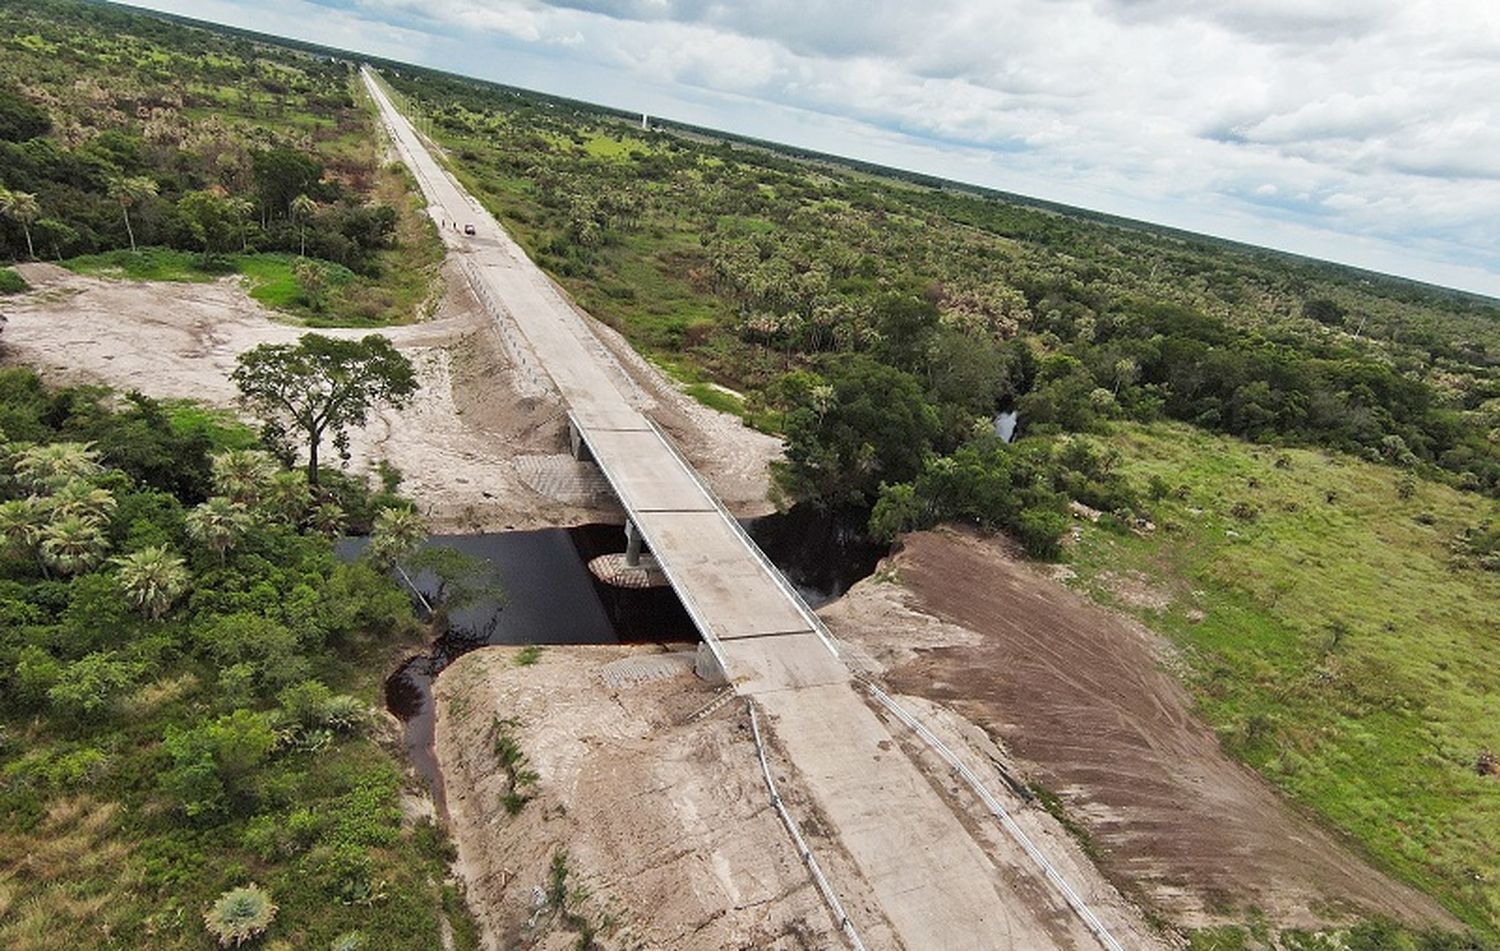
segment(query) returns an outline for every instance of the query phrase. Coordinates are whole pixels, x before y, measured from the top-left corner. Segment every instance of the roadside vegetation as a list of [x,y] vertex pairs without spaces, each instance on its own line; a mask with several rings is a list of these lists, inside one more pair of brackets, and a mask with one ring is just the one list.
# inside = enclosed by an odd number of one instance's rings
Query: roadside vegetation
[[[1188,235],[674,126],[641,131],[637,119],[586,105],[404,67],[387,78],[447,152],[453,170],[571,293],[706,402],[738,392],[721,406],[788,440],[776,483],[784,499],[866,514],[876,537],[957,519],[1012,534],[1035,556],[1067,559],[1098,598],[1116,600],[1109,580],[1137,572],[1175,593],[1168,611],[1138,609],[1181,648],[1182,673],[1227,748],[1362,846],[1376,862],[1435,895],[1488,941],[1500,933],[1496,725],[1483,706],[1500,688],[1494,663],[1500,556],[1500,306],[1491,300]],[[1429,946],[1374,921],[1342,936],[1350,946]],[[1010,444],[996,436],[996,414],[1018,412],[1021,438]],[[1259,941],[1249,930],[1231,929],[1204,942]]]
[[77,0],[30,0],[0,9],[0,13],[0,260],[56,260],[80,272],[142,280],[210,280],[229,274],[243,274],[254,297],[313,325],[375,325],[416,319],[430,296],[442,249],[405,172],[383,162],[371,106],[348,63]]
[[0,370],[0,806],[0,945],[17,949],[92,947],[196,948],[257,938],[309,947],[438,947],[445,916],[463,948],[476,946],[459,894],[447,882],[448,845],[443,832],[402,812],[404,772],[396,742],[377,711],[384,668],[422,633],[407,598],[377,565],[335,559],[333,538],[383,522],[410,521],[402,498],[329,470],[316,485],[255,448],[255,434],[218,414],[96,388],[47,389],[29,370]]
[[[1204,715],[1230,751],[1361,842],[1376,857],[1494,938],[1500,915],[1500,851],[1492,831],[1500,826],[1500,771],[1495,764],[1500,724],[1488,711],[1500,674],[1494,646],[1500,634],[1500,574],[1462,544],[1478,524],[1498,524],[1500,504],[1430,481],[1414,480],[1385,466],[1320,451],[1256,446],[1177,424],[1120,427],[1111,440],[1121,472],[1135,484],[1149,486],[1157,532],[1137,534],[1088,525],[1068,554],[1082,586],[1138,615],[1180,647],[1182,668]],[[1137,582],[1160,595],[1145,599],[1129,596]]]

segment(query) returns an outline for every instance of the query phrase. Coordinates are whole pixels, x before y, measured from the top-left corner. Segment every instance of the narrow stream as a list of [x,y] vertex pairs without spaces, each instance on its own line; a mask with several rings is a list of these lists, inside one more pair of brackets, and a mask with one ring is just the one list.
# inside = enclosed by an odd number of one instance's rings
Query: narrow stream
[[[490,562],[503,585],[504,601],[481,603],[452,614],[449,629],[423,653],[410,656],[387,677],[384,687],[386,708],[403,722],[403,742],[409,757],[430,788],[437,814],[447,822],[446,796],[434,749],[433,681],[453,660],[478,647],[492,645],[551,645],[696,642],[700,636],[671,588],[629,589],[603,584],[587,568],[593,558],[626,550],[622,525],[586,524],[572,528],[432,537],[430,544],[451,547]],[[801,507],[741,523],[814,608],[832,601],[872,571],[887,549],[863,539],[864,512],[824,513]],[[355,558],[364,549],[365,539],[347,539],[339,545],[340,557]],[[421,574],[411,580],[431,599],[436,578]]]

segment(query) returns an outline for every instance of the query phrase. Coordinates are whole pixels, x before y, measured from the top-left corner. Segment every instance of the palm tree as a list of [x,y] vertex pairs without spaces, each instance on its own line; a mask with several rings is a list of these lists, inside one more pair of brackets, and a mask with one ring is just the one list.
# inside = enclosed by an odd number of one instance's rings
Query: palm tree
[[6,549],[19,556],[28,556],[34,553],[46,523],[46,513],[38,499],[31,497],[0,502],[0,540]]
[[368,552],[378,564],[390,567],[417,549],[428,536],[426,524],[417,512],[408,508],[385,508],[378,513],[375,519]]
[[[295,525],[301,522],[311,502],[311,497],[305,473],[299,469],[279,471],[273,475],[261,499],[264,508],[277,520],[285,524]],[[343,515],[341,509],[337,514],[341,523]]]
[[216,554],[221,564],[225,561],[227,554],[243,537],[254,524],[244,505],[222,496],[216,496],[197,506],[187,513],[186,522],[188,533],[196,541],[206,546]]
[[318,206],[307,194],[300,194],[290,202],[290,210],[293,220],[300,225],[300,247],[299,256],[305,257],[305,241],[306,219],[316,212]]
[[0,188],[0,216],[11,219],[21,225],[26,239],[29,258],[35,259],[33,242],[30,226],[40,216],[40,209],[34,194],[18,191],[12,191]]
[[331,501],[325,501],[315,506],[311,514],[310,519],[311,527],[319,534],[330,537],[335,537],[344,533],[346,522],[346,513],[340,505]]
[[74,480],[65,484],[44,501],[52,518],[76,516],[98,523],[106,522],[116,509],[117,503],[115,497],[109,490],[95,486],[83,480]]
[[152,621],[160,620],[174,601],[187,590],[189,574],[181,557],[165,548],[153,546],[113,559],[119,569],[117,580],[126,598]]
[[19,453],[14,464],[15,477],[22,486],[34,492],[49,494],[76,480],[85,480],[103,471],[98,462],[99,454],[89,443],[57,442],[28,448]]
[[72,515],[51,522],[41,532],[40,552],[44,565],[55,569],[64,574],[76,574],[96,567],[104,556],[108,543],[98,523],[80,516]]
[[137,248],[129,211],[130,207],[157,195],[159,190],[157,182],[149,177],[142,176],[134,177],[116,176],[111,178],[108,184],[109,196],[120,204],[130,242],[131,251],[135,252]]
[[275,463],[267,453],[257,450],[229,450],[213,456],[211,460],[213,483],[216,491],[236,502],[249,506],[256,504],[275,470]]
[[232,210],[239,221],[242,243],[242,253],[248,253],[248,225],[254,214],[256,207],[255,203],[247,198],[233,198],[229,199]]

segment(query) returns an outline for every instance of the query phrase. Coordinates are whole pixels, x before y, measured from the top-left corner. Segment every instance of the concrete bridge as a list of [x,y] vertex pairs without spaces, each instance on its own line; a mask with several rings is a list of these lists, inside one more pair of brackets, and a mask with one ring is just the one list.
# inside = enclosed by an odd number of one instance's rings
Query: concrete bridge
[[866,882],[879,907],[861,914],[908,949],[959,949],[1081,947],[1094,944],[1099,935],[1087,922],[1072,917],[1066,901],[1039,902],[1029,858],[1010,862],[981,847],[861,696],[822,623],[732,517],[659,427],[641,412],[642,394],[581,316],[494,219],[443,169],[367,68],[363,77],[403,158],[415,174],[450,252],[458,255],[477,294],[501,325],[502,334],[520,334],[516,354],[524,371],[561,396],[568,409],[573,451],[596,461],[627,512],[629,536],[648,546],[699,630],[709,657],[699,662],[768,712],[781,747],[797,768],[792,782],[807,791]]

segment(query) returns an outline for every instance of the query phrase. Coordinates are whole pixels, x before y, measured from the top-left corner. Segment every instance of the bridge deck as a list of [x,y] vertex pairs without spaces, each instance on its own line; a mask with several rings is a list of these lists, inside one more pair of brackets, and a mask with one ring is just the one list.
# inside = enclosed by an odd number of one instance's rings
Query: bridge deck
[[[451,179],[375,84],[369,83],[402,156],[416,175],[449,249],[463,256],[481,297],[511,318],[570,411],[570,417],[729,678],[744,693],[847,681],[848,673],[802,600],[763,556],[665,436],[632,402],[639,397],[635,386],[576,311],[494,219]],[[465,236],[463,226],[472,225],[477,233]]]

